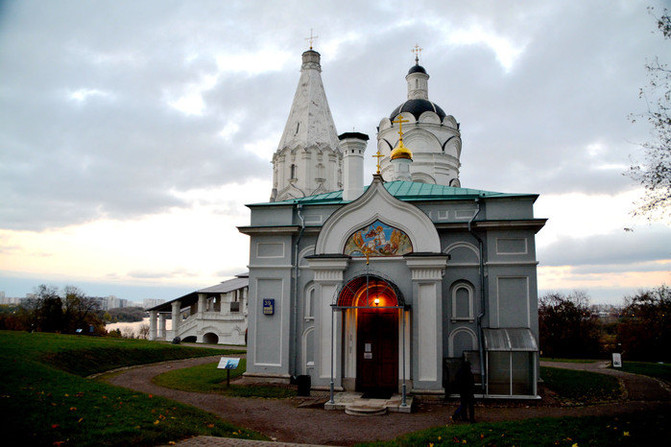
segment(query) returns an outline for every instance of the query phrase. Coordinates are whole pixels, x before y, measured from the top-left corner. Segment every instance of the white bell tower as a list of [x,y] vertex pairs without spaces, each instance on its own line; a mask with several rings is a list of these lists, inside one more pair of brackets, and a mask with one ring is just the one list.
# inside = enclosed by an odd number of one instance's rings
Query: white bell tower
[[301,74],[284,132],[272,160],[273,166],[273,186],[270,201],[279,201],[333,191],[342,189],[342,172],[343,154],[339,147],[339,140],[327,100],[321,76],[320,54],[312,49],[311,44],[309,49],[302,54]]
[[389,117],[381,120],[378,129],[378,149],[384,156],[381,161],[383,179],[390,180],[398,177],[400,167],[395,167],[391,156],[392,152],[399,142],[397,121],[402,118],[404,125],[404,143],[412,149],[412,163],[407,166],[411,181],[459,187],[460,154],[462,145],[459,125],[453,116],[447,114],[436,104],[428,99],[428,73],[419,63],[419,54],[422,49],[415,45],[415,65],[411,67],[406,76],[407,88],[407,99],[391,113]]

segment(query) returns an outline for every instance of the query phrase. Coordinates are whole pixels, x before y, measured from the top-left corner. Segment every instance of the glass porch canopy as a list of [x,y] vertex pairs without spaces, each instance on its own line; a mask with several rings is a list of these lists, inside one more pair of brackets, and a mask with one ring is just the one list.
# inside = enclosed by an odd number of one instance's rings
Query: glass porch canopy
[[538,345],[530,329],[526,328],[501,328],[497,329],[483,328],[486,372],[485,391],[486,395],[493,397],[498,396],[526,398],[537,398],[537,367]]
[[538,345],[530,329],[526,328],[503,328],[497,329],[483,328],[484,340],[484,346],[486,351],[526,352],[531,352],[538,351]]

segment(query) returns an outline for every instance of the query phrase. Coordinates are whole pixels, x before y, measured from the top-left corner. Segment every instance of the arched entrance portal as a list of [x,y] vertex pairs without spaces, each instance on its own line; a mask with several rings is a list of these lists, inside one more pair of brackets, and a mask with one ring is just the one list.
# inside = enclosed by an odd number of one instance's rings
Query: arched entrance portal
[[363,276],[354,279],[341,291],[338,301],[338,307],[356,313],[356,390],[364,392],[381,393],[394,392],[398,391],[399,375],[399,314],[402,307],[402,298],[397,288],[389,282],[376,276]]

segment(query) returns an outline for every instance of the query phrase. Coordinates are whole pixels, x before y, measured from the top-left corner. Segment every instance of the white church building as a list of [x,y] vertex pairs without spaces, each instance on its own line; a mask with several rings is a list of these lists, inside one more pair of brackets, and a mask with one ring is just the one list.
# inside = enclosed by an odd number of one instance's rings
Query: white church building
[[309,376],[312,388],[426,395],[453,394],[451,380],[463,359],[470,359],[480,395],[491,397],[537,398],[538,362],[537,292],[535,235],[546,222],[532,215],[536,194],[501,193],[461,187],[459,176],[462,143],[459,123],[428,98],[428,72],[416,61],[407,74],[407,99],[379,123],[377,138],[378,174],[364,174],[364,160],[369,136],[354,131],[337,135],[321,78],[320,54],[311,49],[303,53],[300,79],[284,132],[273,160],[273,183],[270,202],[251,204],[251,224],[238,229],[250,237],[247,376],[271,380],[286,380],[299,375]]
[[[247,273],[239,274],[234,278],[209,287],[194,291],[185,295],[149,308],[149,340],[157,340],[172,341],[177,338],[185,342],[233,345],[245,345],[247,341],[248,289],[249,278]],[[167,321],[171,321],[171,328],[167,330]]]

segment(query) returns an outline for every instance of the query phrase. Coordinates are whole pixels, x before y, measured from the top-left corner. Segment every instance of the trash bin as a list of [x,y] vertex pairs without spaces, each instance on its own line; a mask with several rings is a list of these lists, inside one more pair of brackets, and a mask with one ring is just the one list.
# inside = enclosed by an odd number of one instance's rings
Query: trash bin
[[307,375],[299,375],[296,377],[297,391],[297,396],[310,396],[311,382],[311,376]]

